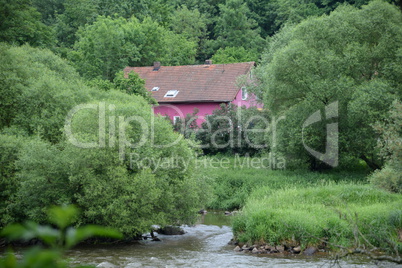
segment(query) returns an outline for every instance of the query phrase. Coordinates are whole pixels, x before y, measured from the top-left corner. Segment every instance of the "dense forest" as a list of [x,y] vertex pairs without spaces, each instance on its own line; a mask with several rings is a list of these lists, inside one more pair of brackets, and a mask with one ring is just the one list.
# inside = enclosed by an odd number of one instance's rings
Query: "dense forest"
[[[303,122],[313,113],[336,104],[339,133],[339,162],[334,169],[349,171],[362,166],[372,172],[369,179],[372,184],[394,193],[402,193],[401,96],[402,92],[402,2],[398,0],[342,0],[172,0],[28,0],[12,1],[0,0],[0,229],[10,223],[28,220],[46,224],[48,206],[74,204],[82,211],[76,225],[97,224],[116,228],[127,237],[138,237],[153,224],[168,225],[194,222],[195,212],[212,201],[211,179],[199,175],[194,161],[201,154],[277,155],[286,159],[286,168],[325,171],[331,167],[306,152],[306,145],[321,151],[326,151],[326,120],[304,130]],[[194,143],[208,142],[211,133],[196,131],[198,126],[187,126],[182,134],[162,117],[153,115],[151,107],[155,102],[145,89],[143,80],[133,73],[125,78],[122,71],[125,66],[150,66],[155,60],[165,65],[185,65],[201,63],[210,58],[215,63],[255,61],[254,80],[248,87],[264,105],[264,111],[245,109],[246,118],[258,115],[270,119],[287,118],[277,125],[274,141],[271,129],[261,121],[254,122],[236,117],[238,107],[224,106],[209,117],[214,131],[227,127],[218,119],[227,115],[238,128],[220,136],[222,144],[229,139],[250,140],[266,146],[257,149],[249,146],[218,148],[203,151],[193,147]],[[132,159],[166,159],[172,156],[179,160],[167,169],[156,169],[152,162],[147,168],[132,165]],[[245,137],[243,129],[264,129],[253,137]],[[85,107],[69,120],[73,107]],[[100,114],[107,120],[101,124]]]
[[[347,4],[357,7],[367,4],[370,0],[346,1],[313,0],[305,1],[273,0],[234,0],[172,1],[160,0],[156,1],[110,0],[36,0],[10,1],[2,0],[0,14],[0,41],[21,45],[27,43],[35,47],[47,48],[64,58],[69,59],[83,76],[90,79],[99,78],[112,80],[116,72],[127,66],[148,66],[154,61],[160,61],[164,65],[193,64],[211,58],[217,63],[258,61],[271,37],[286,24],[296,24],[307,18],[328,14],[340,6]],[[396,5],[401,5],[399,0],[389,1]]]

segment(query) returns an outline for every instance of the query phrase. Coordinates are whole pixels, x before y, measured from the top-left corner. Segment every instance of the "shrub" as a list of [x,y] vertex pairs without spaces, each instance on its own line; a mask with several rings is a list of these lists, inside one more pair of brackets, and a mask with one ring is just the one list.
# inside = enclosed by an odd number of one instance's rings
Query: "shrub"
[[390,113],[389,119],[384,123],[378,123],[373,127],[382,135],[378,142],[378,146],[381,151],[381,155],[386,161],[385,166],[380,170],[375,171],[370,178],[371,183],[377,186],[392,192],[402,193],[402,131],[400,126],[402,125],[402,103],[396,100],[393,104]]

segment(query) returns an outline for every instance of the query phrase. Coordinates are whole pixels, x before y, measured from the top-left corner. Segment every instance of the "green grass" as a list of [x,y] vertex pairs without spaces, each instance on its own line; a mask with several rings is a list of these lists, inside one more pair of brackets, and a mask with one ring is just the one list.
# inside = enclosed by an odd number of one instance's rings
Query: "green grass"
[[[351,183],[329,183],[325,185],[298,189],[293,188],[274,190],[268,187],[264,187],[253,192],[242,210],[241,214],[236,217],[233,223],[233,233],[242,242],[280,244],[292,243],[304,245],[321,245],[321,239],[327,239],[330,246],[339,245],[346,247],[358,246],[358,243],[367,245],[371,244],[376,247],[390,249],[390,245],[386,242],[387,238],[402,246],[398,240],[397,231],[402,229],[402,195],[388,193],[382,190],[376,189],[369,185],[359,185]],[[360,234],[355,241],[354,233],[357,229],[362,233],[367,241]]]
[[[402,230],[402,195],[390,193],[376,188],[367,182],[367,173],[361,172],[344,172],[340,171],[323,173],[304,171],[283,171],[235,166],[233,157],[225,167],[200,169],[199,173],[201,177],[209,178],[213,196],[209,207],[217,209],[229,209],[242,208],[233,221],[233,231],[237,240],[244,243],[268,243],[274,245],[284,244],[311,245],[317,246],[321,244],[323,239],[328,241],[327,247],[338,248],[334,245],[340,245],[344,247],[369,246],[392,250],[389,241],[393,241],[402,253],[402,243],[398,239],[398,231]],[[361,234],[356,236],[357,229]]]
[[[273,190],[292,188],[302,188],[319,185],[325,185],[329,183],[336,183],[353,182],[357,184],[363,184],[367,183],[366,177],[367,173],[361,171],[357,172],[330,172],[326,173],[312,172],[304,170],[295,171],[279,170],[274,170],[263,168],[241,167],[234,157],[227,158],[230,164],[222,165],[225,167],[215,167],[199,165],[198,172],[199,176],[210,181],[212,194],[213,196],[208,206],[209,208],[227,210],[239,209],[245,205],[247,199],[254,190],[266,186]],[[208,162],[212,158],[205,158]]]

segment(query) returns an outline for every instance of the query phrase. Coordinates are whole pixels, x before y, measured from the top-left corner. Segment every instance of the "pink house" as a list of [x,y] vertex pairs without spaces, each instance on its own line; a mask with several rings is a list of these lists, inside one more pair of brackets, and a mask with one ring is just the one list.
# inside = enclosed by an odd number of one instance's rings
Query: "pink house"
[[123,71],[127,74],[132,71],[136,72],[146,82],[145,86],[159,104],[154,107],[154,114],[168,115],[173,122],[180,118],[184,118],[188,114],[192,114],[195,107],[199,110],[197,114],[198,117],[197,122],[198,125],[205,120],[205,116],[209,115],[223,103],[227,104],[232,103],[238,106],[249,106],[263,107],[256,100],[252,94],[248,94],[245,87],[239,86],[238,80],[240,76],[247,80],[251,79],[251,71],[255,62],[236,63],[228,64],[214,64],[208,59],[204,65],[170,66],[161,66],[159,62],[155,62],[153,67],[126,67]]

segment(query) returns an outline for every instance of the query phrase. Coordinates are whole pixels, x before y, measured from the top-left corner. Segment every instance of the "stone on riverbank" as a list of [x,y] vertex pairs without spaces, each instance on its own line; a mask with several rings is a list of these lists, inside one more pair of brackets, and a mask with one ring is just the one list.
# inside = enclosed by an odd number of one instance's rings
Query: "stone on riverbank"
[[257,254],[261,252],[256,248],[258,247],[254,247],[251,252],[254,254]]
[[313,247],[310,247],[306,248],[303,252],[304,255],[306,255],[310,256],[316,253],[317,252],[317,248]]
[[293,247],[291,252],[295,254],[299,254],[301,251],[301,247],[299,246],[295,247]]

